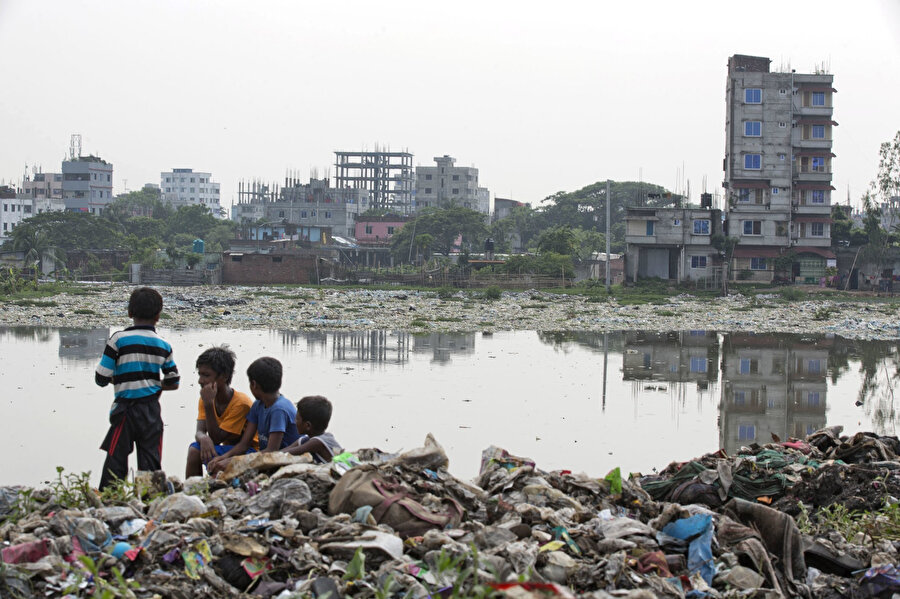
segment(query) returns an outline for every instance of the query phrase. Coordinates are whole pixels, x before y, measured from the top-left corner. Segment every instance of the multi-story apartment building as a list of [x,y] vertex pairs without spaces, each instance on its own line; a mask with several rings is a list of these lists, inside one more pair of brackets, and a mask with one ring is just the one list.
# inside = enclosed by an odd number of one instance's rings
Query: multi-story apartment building
[[356,216],[370,208],[372,195],[369,190],[362,188],[335,188],[330,186],[328,179],[313,179],[307,184],[288,178],[282,188],[255,183],[239,185],[238,202],[232,209],[232,219],[240,223],[257,223],[261,221],[306,226],[329,227],[334,235],[353,237]]
[[459,167],[455,165],[456,159],[447,155],[433,158],[437,166],[419,166],[416,170],[416,179],[415,202],[417,210],[429,207],[441,207],[454,204],[489,214],[490,208],[489,189],[478,186],[478,169],[474,167]]
[[13,229],[24,219],[32,216],[32,201],[16,191],[13,187],[5,186],[0,186],[0,241],[8,240]]
[[62,192],[66,210],[86,212],[100,215],[107,205],[113,201],[112,189],[113,185],[113,165],[94,155],[80,156],[62,162]]
[[824,275],[827,261],[835,258],[830,247],[832,159],[832,132],[837,123],[832,120],[833,75],[821,71],[811,74],[799,74],[793,71],[771,72],[769,58],[735,55],[729,58],[726,91],[726,137],[725,174],[727,235],[739,239],[730,263],[731,277],[770,280],[775,276],[774,259],[791,251],[795,254],[794,271],[790,274],[795,281],[814,281]]
[[36,172],[31,175],[25,175],[19,197],[31,199],[31,210],[33,214],[39,214],[44,212],[65,210],[65,204],[62,187],[63,173],[50,173]]
[[225,212],[220,205],[220,183],[211,181],[211,172],[195,172],[189,168],[181,168],[166,172],[162,172],[160,176],[160,200],[174,207],[196,205],[206,206],[214,216],[225,217]]

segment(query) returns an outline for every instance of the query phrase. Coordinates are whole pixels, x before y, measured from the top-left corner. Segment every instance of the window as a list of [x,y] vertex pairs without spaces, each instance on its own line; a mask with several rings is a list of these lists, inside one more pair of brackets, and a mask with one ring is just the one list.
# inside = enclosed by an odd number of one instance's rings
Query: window
[[695,373],[703,373],[707,372],[707,359],[702,357],[690,357],[690,372]]
[[195,182],[195,178],[193,177],[191,177],[190,180],[191,183],[194,183]]
[[743,235],[761,235],[761,221],[743,221]]
[[745,90],[745,103],[752,104],[757,104],[761,103],[761,88],[749,88]]
[[190,187],[190,193],[194,193],[195,192],[195,188],[194,187]]
[[739,365],[739,370],[740,374],[756,374],[759,372],[758,363],[757,359],[741,358]]
[[750,169],[757,170],[761,169],[761,154],[745,154],[744,157],[744,169]]
[[755,425],[749,424],[739,424],[739,440],[744,441],[754,440],[756,438],[755,429]]
[[365,228],[365,234],[370,235],[373,233],[373,229],[371,225],[366,225]]
[[779,193],[779,188],[775,187],[771,189],[772,196],[773,195],[778,195]]
[[734,391],[733,404],[742,406],[746,404],[746,391]]
[[430,174],[426,174],[425,176],[425,180],[429,180],[428,181],[432,180],[432,175]]
[[782,122],[784,121],[780,122],[779,123],[779,128],[786,128],[786,122]]
[[646,224],[646,236],[650,236],[654,235],[654,221],[647,221]]
[[745,121],[744,134],[746,136],[757,137],[761,136],[761,121]]
[[316,217],[316,210],[311,210],[310,212],[310,216],[312,217]]
[[696,256],[691,256],[691,269],[705,269],[707,266],[707,256],[698,256],[694,255]]
[[782,153],[781,152],[778,156],[780,161],[785,161],[786,157],[786,154]]
[[825,200],[825,190],[811,190],[811,203],[816,204],[824,204]]
[[738,200],[740,202],[749,202],[751,199],[751,190],[747,188],[737,188]]
[[395,227],[393,226],[388,226],[387,229],[387,234],[389,235],[393,235],[395,230]]
[[787,91],[787,89],[786,88],[783,88],[779,89],[779,94],[782,95],[786,95]]
[[431,194],[432,192],[432,188],[428,187],[425,188],[425,193],[427,194]]
[[325,214],[325,218],[327,219],[331,219],[332,217],[332,212],[330,211],[326,211]]
[[750,263],[750,270],[767,270],[767,265],[766,258],[751,258]]
[[457,195],[459,194],[459,188],[453,188],[452,190],[452,194]]
[[707,219],[699,219],[693,221],[693,235],[710,235],[710,227],[711,221]]
[[813,92],[811,97],[812,99],[812,106],[825,107],[825,92]]
[[811,133],[813,139],[825,139],[825,125],[813,125]]
[[458,181],[459,179],[459,175],[453,175],[452,178],[453,181]]
[[279,218],[283,218],[285,215],[284,211],[282,210],[280,211],[279,212]]
[[235,255],[231,255],[231,261],[234,262],[241,262],[242,260],[242,255],[240,254],[233,254]]
[[818,407],[820,404],[820,392],[809,391],[807,398],[807,405],[810,407]]
[[303,210],[302,210],[300,215],[302,219],[303,218],[307,218],[307,211]]
[[817,359],[810,359],[808,362],[807,372],[811,374],[821,374],[821,360]]
[[809,232],[811,237],[824,237],[824,223],[814,222],[810,223],[810,227]]
[[278,263],[282,262],[282,256],[272,256],[272,262],[274,263]]
[[813,157],[811,163],[811,171],[824,172],[825,170],[825,157]]

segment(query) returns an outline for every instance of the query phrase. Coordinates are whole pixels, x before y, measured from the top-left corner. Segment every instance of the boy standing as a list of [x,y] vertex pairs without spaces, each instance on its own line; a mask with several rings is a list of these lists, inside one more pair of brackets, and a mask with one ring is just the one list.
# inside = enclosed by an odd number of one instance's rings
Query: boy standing
[[[202,466],[218,455],[224,454],[239,442],[247,421],[247,415],[253,403],[249,396],[233,389],[231,384],[235,363],[235,354],[226,346],[210,348],[201,353],[196,362],[198,382],[201,387],[195,441],[189,446],[185,477],[202,476]],[[252,450],[256,450],[257,444],[255,437],[251,443]]]
[[304,453],[310,453],[316,463],[329,463],[335,455],[340,454],[343,450],[331,432],[326,432],[332,413],[332,405],[326,397],[316,395],[304,397],[297,404],[297,429],[300,436],[296,442],[284,450],[293,455],[300,455]]
[[207,466],[208,472],[214,476],[225,469],[233,456],[244,454],[250,446],[253,436],[258,434],[260,452],[270,452],[279,451],[293,444],[300,436],[296,426],[296,407],[280,393],[282,378],[282,365],[276,358],[264,357],[254,361],[247,369],[250,390],[256,400],[253,404],[247,416],[247,423],[240,441],[231,449],[210,461]]
[[100,491],[117,479],[125,479],[128,471],[128,458],[133,448],[137,447],[137,464],[139,470],[161,470],[161,458],[163,427],[159,399],[161,392],[178,389],[179,375],[173,356],[172,346],[156,333],[155,326],[162,312],[163,302],[161,295],[152,288],[142,287],[133,291],[129,299],[128,314],[133,320],[133,326],[111,334],[95,373],[95,381],[99,386],[114,385],[114,400],[109,414],[110,428],[101,446],[107,453],[100,479]]

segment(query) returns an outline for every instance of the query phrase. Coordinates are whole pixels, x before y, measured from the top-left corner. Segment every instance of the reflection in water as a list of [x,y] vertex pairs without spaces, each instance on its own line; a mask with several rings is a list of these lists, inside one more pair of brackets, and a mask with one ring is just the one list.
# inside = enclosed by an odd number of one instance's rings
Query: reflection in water
[[59,328],[59,349],[58,353],[60,358],[93,362],[98,361],[103,352],[110,333],[108,327],[100,328],[81,329],[77,328]]
[[445,364],[450,361],[451,355],[455,354],[461,356],[474,354],[476,333],[431,333],[429,334],[417,334],[413,336],[413,353],[432,353],[432,362]]
[[410,334],[405,332],[390,332],[382,330],[355,332],[333,332],[332,337],[332,360],[336,362],[352,362],[384,364],[405,364],[409,358],[409,342]]
[[10,337],[16,340],[25,341],[46,342],[50,340],[56,330],[55,328],[42,326],[29,326],[20,325],[16,326],[0,327],[0,341],[6,337]]

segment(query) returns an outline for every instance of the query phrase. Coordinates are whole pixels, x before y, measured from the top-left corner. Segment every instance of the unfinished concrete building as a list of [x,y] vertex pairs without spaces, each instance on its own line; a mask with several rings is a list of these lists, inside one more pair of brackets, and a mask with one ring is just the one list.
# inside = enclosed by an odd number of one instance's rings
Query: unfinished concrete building
[[413,154],[408,152],[393,152],[376,148],[375,151],[350,152],[346,151],[335,151],[336,160],[335,164],[336,170],[335,184],[338,189],[359,189],[368,190],[371,194],[371,208],[386,209],[403,214],[407,214],[414,210],[413,199],[415,180],[413,165]]
[[775,277],[775,259],[792,251],[796,256],[794,270],[790,275],[795,282],[815,282],[824,275],[827,261],[835,259],[830,247],[832,159],[832,132],[837,123],[832,120],[833,76],[818,68],[814,74],[799,74],[788,68],[770,72],[770,58],[736,55],[729,58],[726,92],[726,153],[723,166],[725,173],[727,235],[739,239],[730,268],[732,278],[769,281]]

